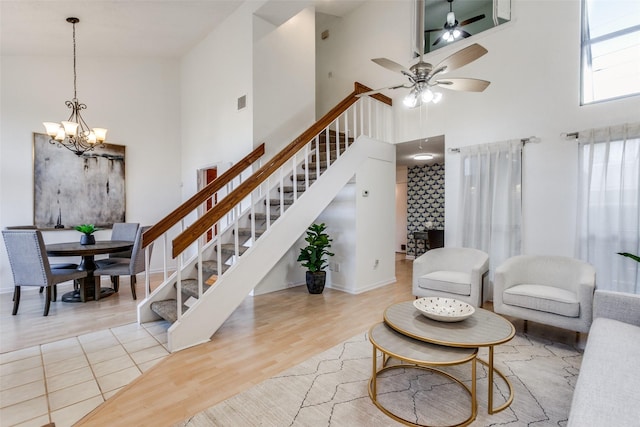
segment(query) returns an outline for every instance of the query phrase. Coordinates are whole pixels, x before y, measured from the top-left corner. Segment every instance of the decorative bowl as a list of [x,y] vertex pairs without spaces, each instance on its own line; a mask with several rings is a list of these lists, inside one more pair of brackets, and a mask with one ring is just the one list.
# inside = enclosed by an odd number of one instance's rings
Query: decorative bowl
[[414,300],[413,306],[425,316],[431,319],[444,322],[459,322],[471,316],[475,312],[475,308],[469,304],[455,299],[438,297],[425,297]]

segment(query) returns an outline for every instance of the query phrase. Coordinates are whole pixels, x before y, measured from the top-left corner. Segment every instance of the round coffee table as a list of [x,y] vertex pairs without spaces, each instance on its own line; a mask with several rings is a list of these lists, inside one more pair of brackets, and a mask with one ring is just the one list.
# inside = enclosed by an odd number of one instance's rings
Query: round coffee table
[[[457,427],[466,426],[475,420],[477,413],[476,384],[476,359],[478,348],[459,348],[436,345],[415,339],[397,332],[383,322],[373,325],[369,331],[369,339],[373,346],[373,369],[371,378],[369,382],[369,395],[373,403],[388,416],[404,424],[413,426],[426,427],[422,424],[418,424],[403,418],[384,407],[377,398],[377,380],[379,374],[390,370],[409,367],[419,369],[427,370],[446,377],[456,382],[469,394],[471,402],[471,413],[467,419],[449,427]],[[436,368],[438,366],[451,366],[465,363],[471,361],[471,374],[472,382],[470,388],[461,381],[448,373]],[[390,357],[412,365],[401,364],[385,366]],[[378,370],[378,349],[382,354],[382,368]]]
[[[427,318],[413,306],[413,301],[407,301],[389,306],[384,313],[384,321],[391,328],[403,335],[422,341],[447,347],[466,348],[488,347],[489,355],[488,362],[480,358],[476,360],[488,367],[488,413],[493,414],[507,408],[512,402],[514,397],[512,385],[505,375],[494,367],[494,346],[507,342],[515,336],[515,327],[505,318],[487,310],[477,308],[472,316],[460,322],[441,322]],[[493,408],[493,378],[494,372],[504,380],[509,390],[509,396],[505,403],[497,408]]]

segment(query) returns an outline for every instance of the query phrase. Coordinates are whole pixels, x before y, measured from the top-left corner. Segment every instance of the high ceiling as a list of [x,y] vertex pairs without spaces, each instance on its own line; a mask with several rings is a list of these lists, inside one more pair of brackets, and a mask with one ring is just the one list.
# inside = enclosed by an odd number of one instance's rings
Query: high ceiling
[[[246,0],[70,0],[66,1],[52,0],[0,0],[0,54],[5,55],[72,55],[72,28],[65,18],[73,16],[81,19],[76,28],[78,55],[132,57],[136,56],[176,58],[182,56],[214,29],[239,7]],[[297,9],[304,5],[315,6],[317,11],[334,16],[343,16],[361,4],[364,0],[272,0],[261,7],[257,14],[275,24],[280,24],[289,17],[293,6]]]

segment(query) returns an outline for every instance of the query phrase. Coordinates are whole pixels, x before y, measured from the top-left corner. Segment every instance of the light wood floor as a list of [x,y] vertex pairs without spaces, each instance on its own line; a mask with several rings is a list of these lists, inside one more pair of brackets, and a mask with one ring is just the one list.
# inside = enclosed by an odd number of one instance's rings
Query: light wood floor
[[83,419],[78,426],[169,426],[230,397],[367,329],[374,323],[381,321],[383,309],[394,302],[411,299],[411,261],[397,261],[396,283],[356,296],[326,288],[322,295],[310,295],[304,286],[246,299],[208,343],[173,354],[147,372]]

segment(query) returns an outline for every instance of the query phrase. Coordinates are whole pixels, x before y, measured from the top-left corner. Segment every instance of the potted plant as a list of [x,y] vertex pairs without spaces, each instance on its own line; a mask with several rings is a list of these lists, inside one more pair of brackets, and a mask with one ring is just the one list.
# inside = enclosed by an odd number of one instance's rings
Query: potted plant
[[301,249],[297,261],[302,262],[302,266],[307,268],[306,277],[306,282],[309,293],[314,294],[319,294],[323,292],[326,280],[326,272],[324,269],[328,263],[325,257],[333,256],[335,255],[327,250],[331,247],[332,239],[325,233],[326,225],[323,223],[319,224],[313,224],[308,227],[305,241],[309,244]]
[[95,236],[92,235],[94,232],[100,230],[92,224],[84,224],[73,227],[74,229],[84,234],[80,238],[80,245],[88,245],[95,244]]

